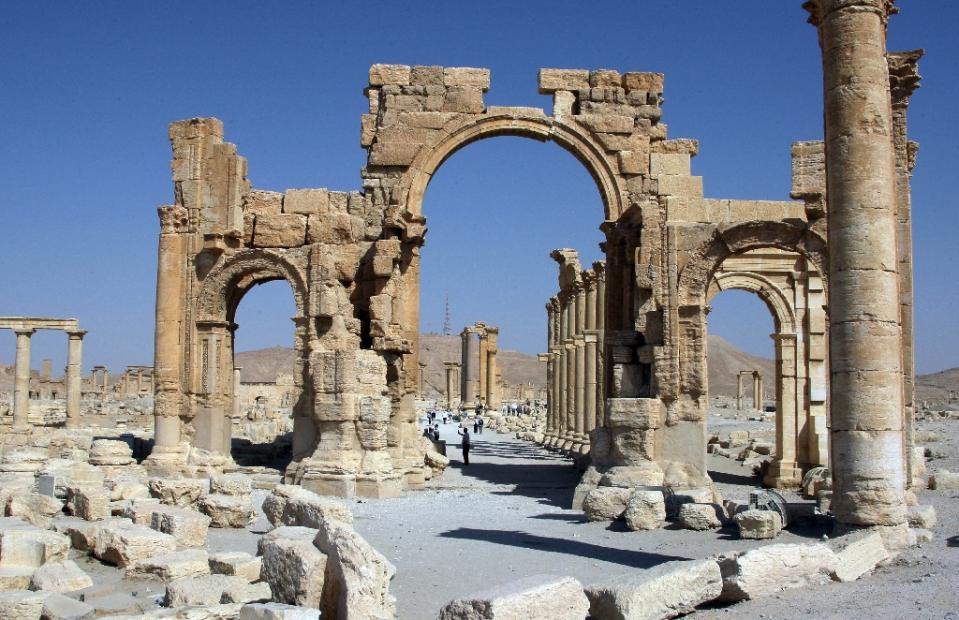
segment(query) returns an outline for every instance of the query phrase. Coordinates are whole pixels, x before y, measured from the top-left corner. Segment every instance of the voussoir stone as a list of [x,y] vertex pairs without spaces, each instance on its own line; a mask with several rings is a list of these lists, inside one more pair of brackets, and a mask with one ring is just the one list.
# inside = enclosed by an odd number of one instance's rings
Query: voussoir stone
[[690,613],[699,605],[716,599],[722,593],[723,583],[720,568],[715,560],[667,562],[649,569],[634,572],[606,583],[588,586],[585,592],[590,602],[589,617],[595,620],[662,620]]
[[471,596],[450,602],[440,611],[439,620],[525,620],[535,618],[548,618],[552,620],[584,620],[589,610],[589,604],[580,582],[572,577],[548,575],[534,575],[511,582]]

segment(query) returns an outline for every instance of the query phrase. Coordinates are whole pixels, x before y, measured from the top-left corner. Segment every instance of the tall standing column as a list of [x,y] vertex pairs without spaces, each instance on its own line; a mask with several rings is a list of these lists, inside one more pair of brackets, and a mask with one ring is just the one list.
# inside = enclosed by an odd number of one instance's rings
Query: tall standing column
[[488,407],[487,394],[487,363],[488,341],[486,329],[484,327],[480,332],[479,338],[478,367],[478,402],[482,403],[484,407]]
[[466,327],[461,333],[461,404],[468,408],[474,406],[475,390],[475,382],[472,377],[477,359],[477,348],[478,344],[474,335],[474,331],[472,327]]
[[87,331],[78,330],[68,332],[68,359],[65,375],[67,396],[66,400],[67,428],[73,428],[79,426],[81,411],[81,383],[82,353],[82,340]]
[[832,509],[841,522],[857,525],[897,525],[906,521],[903,443],[902,342],[900,320],[896,217],[895,156],[892,132],[890,88],[886,52],[886,25],[893,6],[890,0],[816,0],[806,3],[817,26],[823,57],[828,217],[831,405],[834,491]]
[[554,310],[555,298],[551,298],[546,305],[547,315],[547,388],[545,444],[549,446],[555,435],[555,422],[556,402],[554,394],[554,389],[556,384],[555,343],[556,318]]
[[606,307],[606,261],[598,261],[593,263],[593,269],[596,279],[595,320],[595,326],[597,339],[596,384],[596,400],[597,404],[595,422],[596,427],[605,426],[605,420],[606,367],[605,358],[605,329]]
[[14,393],[13,424],[15,428],[28,427],[29,399],[30,360],[31,350],[31,338],[35,330],[31,329],[14,330],[16,337],[15,380]]
[[568,352],[566,348],[566,342],[568,335],[568,318],[569,314],[568,299],[562,292],[559,298],[560,308],[560,330],[558,344],[559,386],[558,392],[557,441],[556,447],[561,449],[565,447],[567,441],[568,423],[568,362]]
[[753,408],[761,411],[763,408],[762,381],[762,374],[758,371],[753,371],[752,375],[753,379]]
[[425,379],[426,364],[420,361],[418,364],[417,393],[417,396],[422,399],[425,398],[425,394],[426,378]]
[[585,409],[585,343],[584,338],[586,307],[586,290],[580,282],[575,290],[575,305],[576,309],[574,335],[575,373],[575,407],[576,411],[575,424],[575,433],[576,449],[584,454],[588,449],[588,438],[586,434]]
[[495,327],[487,327],[486,369],[487,373],[486,386],[486,397],[487,407],[494,411],[498,410],[500,406],[500,400],[497,382],[497,374],[498,370],[497,365],[498,339],[499,328]]

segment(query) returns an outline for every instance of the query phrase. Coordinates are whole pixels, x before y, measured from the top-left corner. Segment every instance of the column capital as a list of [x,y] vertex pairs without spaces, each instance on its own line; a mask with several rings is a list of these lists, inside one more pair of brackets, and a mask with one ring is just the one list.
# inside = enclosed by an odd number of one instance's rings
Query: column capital
[[77,329],[79,330],[71,330],[65,331],[70,339],[82,340],[83,337],[88,333],[87,330]]
[[919,88],[922,77],[918,71],[919,60],[926,52],[922,49],[901,52],[891,52],[887,54],[887,61],[889,69],[889,77],[892,102],[894,108],[904,108],[908,107],[909,100],[912,94]]
[[872,12],[880,15],[885,28],[889,16],[899,13],[899,9],[895,5],[895,0],[808,0],[801,5],[810,15],[807,21],[818,28],[822,25],[826,17],[832,13],[843,10],[866,12]]
[[184,207],[176,205],[161,205],[157,210],[161,228],[161,234],[174,234],[188,232],[189,228],[189,215],[188,210]]
[[33,328],[14,328],[12,331],[18,336],[24,336],[31,337],[37,330]]

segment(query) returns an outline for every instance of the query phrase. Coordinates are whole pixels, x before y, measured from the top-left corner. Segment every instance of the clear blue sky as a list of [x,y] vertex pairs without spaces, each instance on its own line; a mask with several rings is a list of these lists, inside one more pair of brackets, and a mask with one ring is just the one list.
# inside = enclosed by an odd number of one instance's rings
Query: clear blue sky
[[[470,3],[180,2],[9,3],[0,16],[0,175],[1,185],[0,314],[76,316],[88,330],[84,367],[105,363],[113,368],[152,362],[157,221],[155,207],[172,200],[166,125],[176,119],[210,115],[223,119],[227,136],[250,161],[250,177],[257,188],[281,190],[296,187],[359,188],[365,153],[359,146],[359,119],[367,104],[362,93],[369,65],[376,62],[490,67],[493,75],[487,104],[550,107],[549,99],[536,93],[536,72],[541,66],[666,72],[664,119],[672,137],[699,138],[702,153],[693,161],[710,197],[787,199],[790,141],[817,139],[822,135],[820,59],[815,30],[806,24],[800,0],[742,0],[736,3],[655,1],[585,3],[550,1]],[[556,145],[505,137],[474,144],[453,156],[435,176],[423,205],[430,229],[423,253],[423,330],[441,330],[445,295],[449,295],[454,331],[478,319],[502,325],[501,346],[535,353],[545,347],[545,300],[556,288],[556,270],[547,252],[554,247],[576,247],[589,260],[597,258],[602,209],[597,191],[581,166]],[[952,0],[901,0],[902,14],[891,21],[890,49],[926,48],[923,86],[913,99],[910,135],[922,144],[914,182],[918,365],[923,372],[959,365],[956,307],[957,217],[953,198],[959,136],[954,116],[959,93],[959,3]],[[238,349],[292,343],[292,301],[285,283],[271,283],[253,290],[240,306]],[[709,327],[748,350],[771,356],[769,315],[756,297],[730,292],[717,297]],[[34,368],[47,356],[62,369],[66,346],[62,334],[35,336]],[[0,362],[13,362],[12,334],[0,331]]]

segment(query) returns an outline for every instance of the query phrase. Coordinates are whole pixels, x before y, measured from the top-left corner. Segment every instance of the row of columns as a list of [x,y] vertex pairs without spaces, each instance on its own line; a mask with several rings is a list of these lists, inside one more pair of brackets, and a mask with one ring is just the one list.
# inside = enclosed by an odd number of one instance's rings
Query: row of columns
[[594,263],[592,269],[580,270],[576,252],[571,250],[556,250],[551,255],[560,265],[560,292],[547,303],[548,325],[547,380],[547,422],[544,442],[547,446],[574,453],[587,454],[590,447],[590,434],[595,427],[604,425],[604,379],[603,364],[605,301],[605,262]]
[[[487,409],[496,410],[500,405],[499,372],[496,358],[498,351],[497,343],[499,331],[499,327],[489,326],[482,322],[478,322],[471,326],[467,326],[461,333],[461,362],[459,370],[460,388],[460,407],[471,408],[480,405]],[[450,381],[451,366],[447,366],[447,402],[452,401]],[[474,362],[477,363],[477,380],[472,379]]]
[[752,376],[753,390],[752,398],[753,400],[753,408],[762,411],[764,406],[764,389],[762,373],[756,370],[751,371],[743,370],[738,373],[737,378],[737,410],[743,410],[744,406],[744,392],[743,377]]
[[[13,412],[13,424],[16,429],[29,427],[28,417],[29,413],[31,338],[38,328],[29,327],[13,329],[16,337],[15,378]],[[82,351],[82,340],[87,331],[76,329],[66,331],[68,338],[68,356],[65,377],[67,397],[66,401],[67,427],[73,428],[79,425],[80,415]]]

